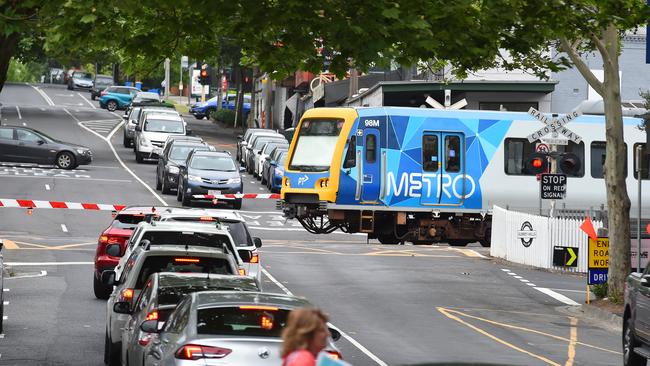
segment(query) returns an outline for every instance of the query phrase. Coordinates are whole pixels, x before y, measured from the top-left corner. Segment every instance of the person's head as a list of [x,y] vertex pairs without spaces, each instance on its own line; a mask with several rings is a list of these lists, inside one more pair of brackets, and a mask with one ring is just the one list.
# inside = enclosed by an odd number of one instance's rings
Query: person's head
[[289,314],[287,323],[282,333],[283,343],[282,358],[297,350],[304,349],[310,351],[314,356],[326,347],[329,331],[327,327],[328,317],[321,310],[314,308],[300,308],[292,310]]

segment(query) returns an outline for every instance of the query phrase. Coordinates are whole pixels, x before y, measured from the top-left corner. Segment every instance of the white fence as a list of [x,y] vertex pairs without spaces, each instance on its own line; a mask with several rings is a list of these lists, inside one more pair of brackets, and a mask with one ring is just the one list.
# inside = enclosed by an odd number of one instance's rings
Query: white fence
[[[513,262],[543,268],[552,268],[575,272],[587,272],[588,236],[579,228],[583,219],[551,218],[506,210],[494,205],[492,220],[491,255]],[[554,246],[578,248],[578,267],[553,267],[553,254]],[[604,225],[601,221],[592,221],[596,230]]]

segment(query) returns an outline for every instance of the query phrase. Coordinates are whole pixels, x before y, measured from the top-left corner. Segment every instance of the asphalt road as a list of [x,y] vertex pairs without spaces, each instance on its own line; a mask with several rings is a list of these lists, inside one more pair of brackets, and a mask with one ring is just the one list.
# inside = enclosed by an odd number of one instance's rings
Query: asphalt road
[[[585,277],[539,271],[488,258],[489,250],[476,246],[458,249],[445,246],[383,246],[365,236],[340,233],[314,235],[306,233],[297,222],[285,221],[270,200],[245,200],[242,211],[253,233],[264,240],[260,258],[265,269],[264,290],[304,296],[330,314],[332,323],[346,334],[337,344],[346,360],[355,365],[469,364],[478,363],[509,365],[620,365],[620,332],[567,314],[567,305],[584,302]],[[4,253],[11,277],[5,281],[5,334],[0,336],[0,365],[102,365],[106,302],[94,298],[92,290],[92,261],[98,235],[112,219],[107,211],[35,209],[30,216],[25,209],[0,208],[0,235],[7,243]],[[0,198],[119,204],[179,205],[175,198],[155,191],[155,163],[137,164],[131,150],[123,147],[121,129],[110,135],[120,121],[119,115],[102,110],[82,92],[71,92],[60,86],[9,85],[0,93],[2,124],[29,126],[66,141],[72,141],[93,148],[94,162],[71,172],[46,167],[28,167],[0,164]],[[191,129],[212,143],[225,149],[233,149],[235,141],[231,133],[216,131],[213,124],[188,118]],[[245,192],[267,192],[249,175],[245,179]]]

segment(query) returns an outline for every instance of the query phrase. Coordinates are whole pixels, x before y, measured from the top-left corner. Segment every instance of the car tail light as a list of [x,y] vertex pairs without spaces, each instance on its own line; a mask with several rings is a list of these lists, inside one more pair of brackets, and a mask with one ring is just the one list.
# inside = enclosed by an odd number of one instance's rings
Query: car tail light
[[200,217],[199,221],[215,221],[213,217],[208,216],[207,216]]
[[124,241],[121,237],[115,236],[105,235],[101,235],[99,238],[99,243],[102,244],[122,244],[120,243]]
[[256,253],[252,253],[251,260],[250,258],[250,263],[255,263],[255,264],[259,263],[259,255]]
[[104,244],[108,242],[109,237],[106,235],[101,235],[99,238],[99,243],[100,243]]
[[176,351],[175,356],[177,359],[188,360],[196,360],[204,358],[217,359],[225,357],[233,351],[226,348],[209,346],[197,345],[188,344],[183,346]]
[[200,259],[196,258],[174,258],[174,261],[178,263],[199,263],[200,261]]
[[131,303],[133,299],[134,293],[134,289],[132,288],[124,288],[120,293],[119,300],[117,301],[122,302],[126,302]]
[[330,350],[325,350],[326,354],[331,358],[337,360],[342,360],[342,357],[340,353],[336,351]]
[[159,319],[159,315],[157,309],[153,309],[155,310],[150,311],[147,315],[145,320],[157,320]]
[[244,276],[246,275],[246,270],[243,268],[239,268],[239,275]]

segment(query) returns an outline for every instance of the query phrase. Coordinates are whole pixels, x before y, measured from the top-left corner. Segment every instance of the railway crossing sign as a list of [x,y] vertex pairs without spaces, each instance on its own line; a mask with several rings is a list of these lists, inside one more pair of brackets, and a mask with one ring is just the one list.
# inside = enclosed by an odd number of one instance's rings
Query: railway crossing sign
[[[550,118],[543,114],[533,107],[531,107],[527,113],[539,121],[545,124],[545,126],[529,135],[527,137],[530,143],[532,143],[551,133],[557,133],[561,134],[577,144],[579,144],[583,138],[567,128],[565,125],[580,116],[583,112],[573,111],[558,119],[554,118]],[[555,136],[552,139],[557,140]],[[554,143],[557,144],[564,144],[562,143]]]
[[609,238],[596,238],[598,239],[589,238],[588,241],[588,285],[602,284],[607,282],[609,261]]

